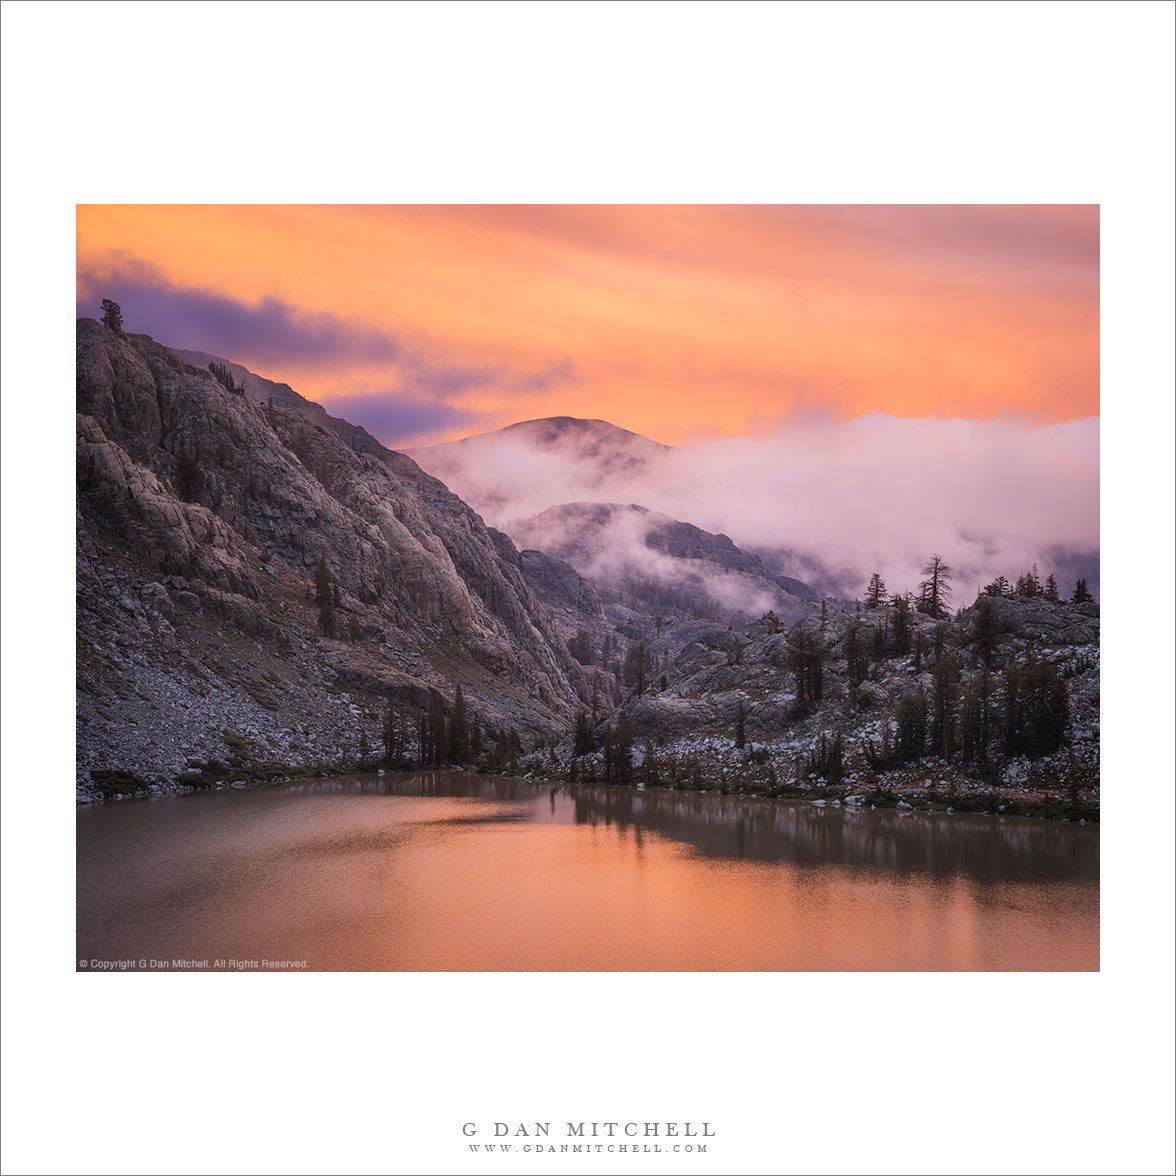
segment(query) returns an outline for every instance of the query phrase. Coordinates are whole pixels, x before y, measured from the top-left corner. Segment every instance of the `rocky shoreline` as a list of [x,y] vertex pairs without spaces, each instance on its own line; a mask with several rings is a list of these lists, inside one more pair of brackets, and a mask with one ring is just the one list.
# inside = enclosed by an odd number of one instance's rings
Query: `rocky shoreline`
[[[573,780],[532,767],[524,774],[504,772],[476,774],[569,788],[621,788],[632,791],[691,792],[769,800],[805,801],[817,807],[844,808],[848,811],[891,809],[904,812],[966,813],[972,815],[1015,816],[1098,824],[1101,817],[1098,786],[1071,794],[1063,791],[989,790],[957,790],[960,782],[937,781],[933,787],[895,780],[873,785],[863,782],[838,788],[825,785],[781,787],[770,793],[752,784],[649,784],[642,782],[606,785],[598,781]],[[310,768],[289,768],[287,774],[211,780],[197,784],[161,781],[150,783],[128,772],[79,772],[76,804],[80,806],[217,791],[270,787],[301,780],[412,775],[424,771],[471,771],[455,764],[434,769],[340,768],[334,770],[320,765]]]

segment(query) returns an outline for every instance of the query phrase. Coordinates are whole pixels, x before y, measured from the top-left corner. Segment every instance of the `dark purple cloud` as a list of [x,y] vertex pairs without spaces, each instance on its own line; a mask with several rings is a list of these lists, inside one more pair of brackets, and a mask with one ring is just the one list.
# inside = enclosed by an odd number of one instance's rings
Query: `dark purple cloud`
[[101,318],[100,300],[109,297],[120,304],[127,331],[147,334],[166,345],[219,355],[255,368],[264,366],[282,377],[286,367],[386,364],[396,368],[396,379],[411,403],[433,399],[443,400],[478,390],[495,389],[532,395],[580,378],[572,360],[553,361],[539,371],[520,371],[501,364],[458,362],[435,352],[416,339],[411,343],[393,332],[357,325],[330,313],[304,311],[272,296],[253,305],[207,289],[177,286],[152,265],[125,254],[110,254],[101,265],[78,271],[77,316]]
[[396,448],[444,429],[460,425],[468,427],[482,418],[480,413],[441,402],[412,398],[389,392],[375,395],[342,395],[323,400],[323,405],[329,413],[361,426],[389,448]]
[[329,313],[307,313],[271,296],[251,305],[210,290],[175,286],[153,267],[126,256],[113,258],[100,270],[78,272],[77,315],[100,318],[100,300],[108,296],[120,304],[127,331],[147,334],[167,345],[210,352],[253,364],[295,363],[302,366],[330,363],[345,359],[395,363],[405,358],[408,349],[391,333],[355,325]]

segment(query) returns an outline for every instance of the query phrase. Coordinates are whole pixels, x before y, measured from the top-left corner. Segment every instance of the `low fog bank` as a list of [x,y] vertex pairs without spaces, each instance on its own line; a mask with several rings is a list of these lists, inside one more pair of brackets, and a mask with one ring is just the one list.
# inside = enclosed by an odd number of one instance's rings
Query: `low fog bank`
[[976,589],[1001,574],[1013,579],[1036,562],[1043,578],[1053,571],[1065,596],[1081,574],[1097,597],[1099,534],[1099,427],[1097,417],[1035,428],[1020,420],[905,419],[875,414],[838,424],[823,420],[792,421],[774,434],[702,442],[676,449],[642,450],[638,459],[604,470],[598,456],[548,433],[541,446],[509,433],[485,436],[463,456],[462,446],[444,446],[442,455],[420,450],[416,458],[499,528],[571,501],[636,503],[730,538],[741,547],[760,556],[772,571],[803,579],[831,595],[859,596],[871,571],[879,570],[891,591],[916,590],[927,554],[936,550],[953,566],[957,605],[970,602]]
[[535,516],[510,522],[507,530],[520,548],[535,548],[562,559],[592,581],[602,598],[630,605],[671,608],[724,621],[746,623],[771,610],[788,623],[816,609],[816,601],[804,586],[773,576],[757,557],[742,551],[725,536],[717,536],[637,505],[574,503],[553,507]]
[[502,429],[428,447],[403,449],[427,471],[447,483],[496,527],[507,519],[536,515],[550,506],[575,501],[616,501],[613,490],[642,482],[645,474],[673,451],[668,447],[604,421],[565,417],[557,417],[517,423]]

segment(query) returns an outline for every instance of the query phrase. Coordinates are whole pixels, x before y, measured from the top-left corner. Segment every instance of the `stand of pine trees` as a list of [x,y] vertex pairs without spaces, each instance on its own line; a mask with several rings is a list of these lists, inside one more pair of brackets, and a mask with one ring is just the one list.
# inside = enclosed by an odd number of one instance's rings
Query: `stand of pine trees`
[[886,729],[881,742],[865,744],[866,759],[873,770],[884,770],[913,762],[925,756],[987,765],[994,755],[1040,757],[1055,752],[1063,745],[1069,718],[1069,704],[1063,677],[1049,660],[1032,656],[1023,664],[1011,658],[998,676],[982,663],[961,695],[961,667],[956,657],[948,653],[935,664],[930,698],[917,690],[904,694],[895,712],[896,733],[892,743]]
[[478,766],[492,771],[513,768],[523,751],[517,732],[510,729],[497,733],[486,731],[478,719],[469,714],[462,686],[457,684],[452,711],[447,713],[445,702],[439,691],[431,691],[425,711],[399,711],[391,699],[386,702],[381,729],[382,757],[379,761],[384,767],[401,770],[448,766]]

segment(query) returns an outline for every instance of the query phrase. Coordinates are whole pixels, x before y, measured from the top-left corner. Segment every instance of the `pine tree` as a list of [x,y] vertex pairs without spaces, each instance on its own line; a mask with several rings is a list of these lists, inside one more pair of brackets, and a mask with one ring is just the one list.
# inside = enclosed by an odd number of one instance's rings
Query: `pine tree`
[[1063,744],[1069,717],[1069,706],[1065,683],[1049,660],[1031,658],[1022,669],[1011,663],[1006,673],[1006,751],[1010,754],[1024,753],[1033,759],[1051,753]]
[[105,298],[101,300],[102,322],[104,326],[118,334],[123,334],[123,320],[120,306],[116,302]]
[[449,726],[448,743],[448,752],[449,762],[460,765],[468,764],[470,757],[470,732],[463,689],[460,683],[456,687],[453,715]]
[[743,749],[745,745],[745,711],[742,699],[740,699],[738,703],[735,722],[735,747],[738,749]]
[[624,784],[632,779],[632,732],[630,723],[627,713],[622,710],[618,720],[615,745],[616,769],[617,779]]
[[911,625],[910,606],[905,597],[897,594],[892,600],[893,612],[893,643],[894,651],[901,656],[905,656],[910,650]]
[[1040,586],[1035,580],[1033,575],[1030,571],[1026,571],[1018,578],[1015,593],[1016,595],[1030,600],[1039,594]]
[[797,625],[787,639],[790,669],[794,672],[797,690],[794,712],[798,717],[808,712],[823,696],[823,665],[826,651],[817,633],[802,623]]
[[1003,687],[1004,735],[1003,748],[1007,755],[1016,755],[1023,749],[1023,738],[1021,730],[1021,716],[1022,710],[1019,693],[1021,675],[1016,660],[1010,659],[1005,669]]
[[[244,395],[246,385],[244,380],[239,384],[235,381],[229,366],[211,362],[208,369],[217,380],[228,392],[238,395]],[[270,406],[272,411],[272,397],[270,397]]]
[[582,665],[586,666],[592,663],[594,651],[592,639],[587,630],[580,628],[568,643],[569,652]]
[[991,597],[981,596],[976,603],[970,627],[970,636],[985,666],[990,668],[1001,632],[1001,622],[996,608],[991,602]]
[[865,601],[866,607],[871,609],[880,607],[886,599],[886,587],[878,572],[874,572],[871,577],[866,590]]
[[316,594],[319,606],[319,621],[324,635],[329,638],[334,638],[336,630],[336,587],[332,583],[331,575],[324,556],[320,556],[316,569],[315,578]]
[[448,749],[448,742],[443,700],[437,690],[430,690],[427,726],[428,737],[426,754],[428,762],[436,766],[442,765],[445,761]]
[[988,749],[991,737],[991,714],[992,680],[988,670],[984,668],[972,680],[965,694],[960,713],[959,727],[961,744],[961,753],[965,759],[973,760],[982,766],[988,762]]
[[949,614],[949,603],[952,593],[949,580],[952,570],[937,553],[933,553],[922,571],[926,579],[920,584],[921,594],[918,610],[934,618],[946,618]]
[[185,453],[177,457],[176,472],[176,490],[180,498],[190,503],[200,503],[203,496],[205,477],[203,469],[197,460],[189,454]]
[[959,685],[959,670],[953,658],[947,656],[937,661],[933,673],[932,704],[932,715],[930,739],[933,752],[949,760],[954,753],[956,740],[955,709]]
[[1087,582],[1085,578],[1077,578],[1075,589],[1070,602],[1077,604],[1092,602],[1093,598],[1089,592],[1087,586]]
[[987,763],[989,746],[993,735],[992,726],[992,701],[994,694],[993,680],[987,667],[981,670],[977,686],[977,702],[979,710],[979,741],[977,745],[977,758],[981,764]]
[[575,719],[573,755],[577,757],[590,754],[592,750],[592,734],[587,714],[583,711],[577,711]]
[[822,729],[817,740],[810,749],[805,765],[805,771],[830,783],[838,783],[844,778],[844,747],[843,738],[840,732],[835,733],[832,739],[828,738],[826,731]]
[[386,705],[382,729],[382,739],[384,747],[384,762],[386,766],[393,767],[399,766],[403,751],[403,737],[400,729],[398,715],[390,699]]
[[854,621],[848,628],[844,643],[844,648],[847,664],[847,675],[851,686],[858,686],[868,675],[868,660],[865,648],[860,639],[858,622]]
[[643,772],[646,783],[655,787],[659,782],[658,768],[655,758],[654,749],[651,740],[647,738],[645,742],[643,765]]
[[926,701],[921,692],[908,692],[902,696],[895,713],[895,719],[897,728],[895,753],[900,762],[911,762],[924,754],[926,745]]
[[1051,571],[1045,582],[1043,593],[1045,599],[1052,601],[1059,601],[1059,592],[1057,582],[1053,573]]
[[512,774],[517,770],[517,761],[522,749],[518,734],[513,728],[505,728],[499,733],[495,748],[494,761],[496,766]]

